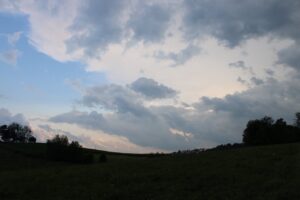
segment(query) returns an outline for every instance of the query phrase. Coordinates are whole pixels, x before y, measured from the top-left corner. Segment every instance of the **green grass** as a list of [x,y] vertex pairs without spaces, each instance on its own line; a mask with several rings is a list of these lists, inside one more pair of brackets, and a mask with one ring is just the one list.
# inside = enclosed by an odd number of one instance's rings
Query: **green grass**
[[[112,154],[107,153],[108,161],[104,163],[83,165],[48,161],[42,158],[43,153],[46,149],[44,144],[0,144],[0,199],[35,199],[81,199],[85,200],[94,199],[165,199],[218,199],[222,200],[247,199],[273,199],[300,199],[300,144],[292,144],[244,148],[232,150],[214,151],[204,152],[197,155],[170,155],[155,157],[146,155]],[[86,150],[98,153],[95,150]]]

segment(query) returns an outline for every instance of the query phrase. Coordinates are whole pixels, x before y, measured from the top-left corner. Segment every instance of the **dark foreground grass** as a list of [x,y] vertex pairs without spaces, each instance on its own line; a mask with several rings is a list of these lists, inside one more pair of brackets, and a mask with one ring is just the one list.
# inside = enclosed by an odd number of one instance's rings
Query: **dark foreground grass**
[[[300,199],[300,144],[293,144],[259,147],[253,147],[231,150],[203,152],[197,155],[184,155],[151,157],[147,156],[135,156],[112,154],[108,154],[108,162],[96,164],[80,165],[47,161],[41,158],[28,156],[31,151],[40,156],[45,146],[38,144],[37,146],[13,145],[8,148],[0,143],[0,199],[26,199],[30,200],[41,199],[81,199],[85,200],[94,199],[140,199],[171,199],[218,199],[222,200],[247,199],[273,199]],[[28,154],[22,154],[23,150]]]

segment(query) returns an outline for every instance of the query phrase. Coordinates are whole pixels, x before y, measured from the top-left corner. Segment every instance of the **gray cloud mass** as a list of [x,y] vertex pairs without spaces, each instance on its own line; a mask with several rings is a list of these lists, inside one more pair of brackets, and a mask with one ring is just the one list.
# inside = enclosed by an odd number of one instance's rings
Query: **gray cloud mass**
[[186,36],[189,39],[193,39],[207,35],[212,35],[227,46],[232,48],[238,45],[245,40],[270,34],[277,37],[291,38],[298,40],[300,36],[300,30],[297,28],[300,24],[300,18],[299,14],[300,2],[296,0],[280,1],[282,0],[267,0],[263,1],[259,0],[247,0],[243,1],[235,0],[192,0],[188,1],[184,1],[185,9],[184,23],[183,24]]
[[177,94],[177,92],[171,88],[168,87],[159,83],[152,79],[142,77],[133,82],[130,86],[134,91],[142,94],[146,96],[147,98],[154,99],[159,98],[157,99],[167,98],[171,98],[176,96]]
[[72,35],[66,42],[69,52],[81,49],[85,52],[85,56],[100,58],[102,54],[106,51],[110,44],[119,44],[125,41],[131,46],[138,42],[151,43],[164,42],[167,34],[172,36],[172,32],[166,33],[176,18],[178,13],[184,13],[180,19],[180,27],[178,30],[189,46],[180,52],[170,52],[156,51],[153,56],[159,59],[168,59],[174,61],[174,66],[186,63],[190,59],[199,53],[200,48],[190,45],[206,37],[215,37],[219,42],[227,47],[232,48],[239,46],[249,39],[255,39],[266,36],[270,38],[293,40],[295,44],[283,50],[279,53],[279,59],[278,63],[284,64],[298,69],[299,58],[300,24],[300,2],[297,0],[289,0],[285,1],[277,0],[247,0],[243,1],[233,0],[196,0],[184,1],[175,3],[171,1],[151,1],[143,2],[128,0],[121,1],[115,0],[109,1],[101,0],[97,1],[89,0],[84,3],[79,9],[80,13],[74,21],[73,25],[69,28]]
[[279,64],[284,64],[293,68],[299,71],[300,71],[300,41],[298,41],[298,42],[285,49],[281,50],[278,54],[279,58]]
[[133,40],[138,41],[142,41],[146,43],[149,42],[159,42],[164,38],[169,25],[170,18],[171,14],[170,9],[162,4],[151,4],[149,5],[145,3],[140,2],[135,8],[133,12],[131,13],[130,18],[127,23],[127,28],[133,31]]
[[[251,119],[256,119],[267,115],[277,118],[284,117],[289,123],[293,123],[293,115],[300,106],[300,92],[298,79],[282,82],[271,79],[267,79],[264,84],[259,84],[243,92],[228,95],[223,98],[202,97],[199,101],[187,107],[176,106],[168,105],[148,106],[143,103],[146,100],[142,98],[137,100],[135,95],[130,96],[127,92],[114,93],[113,95],[102,92],[105,95],[111,96],[107,99],[111,104],[102,103],[104,100],[99,101],[93,100],[94,105],[100,104],[118,108],[115,112],[109,113],[102,113],[97,111],[89,112],[73,111],[52,117],[50,121],[58,123],[64,122],[66,123],[77,124],[83,127],[95,130],[100,130],[110,134],[123,136],[128,138],[132,142],[142,146],[155,147],[168,150],[173,150],[191,148],[208,147],[223,143],[234,142],[240,142],[242,137],[242,133],[247,123]],[[183,133],[182,135],[174,134],[173,129]],[[130,90],[130,88],[118,86],[124,90]],[[98,90],[92,90],[98,94]],[[89,95],[93,95],[91,90]],[[122,99],[121,103],[117,99]]]
[[90,1],[85,1],[80,14],[75,20],[73,25],[69,28],[73,34],[71,38],[67,41],[68,51],[72,52],[73,51],[79,48],[83,48],[86,56],[93,57],[97,57],[106,50],[109,44],[114,43],[119,43],[122,38],[124,33],[123,29],[124,23],[122,23],[122,19],[125,9],[126,5],[126,1],[112,0],[108,1],[104,0],[88,0]]

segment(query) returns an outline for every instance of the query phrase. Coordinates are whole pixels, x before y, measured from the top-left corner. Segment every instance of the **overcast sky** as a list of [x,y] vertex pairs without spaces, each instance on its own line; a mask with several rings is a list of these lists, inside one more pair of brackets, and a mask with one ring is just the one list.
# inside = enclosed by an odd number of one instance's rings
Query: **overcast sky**
[[63,134],[87,147],[113,151],[134,152],[174,151],[180,149],[207,148],[224,143],[241,142],[243,131],[248,121],[268,115],[274,118],[282,117],[292,124],[295,112],[300,111],[300,0],[294,0],[159,0],[142,1],[134,0],[25,0],[0,0],[0,124],[9,123],[14,121],[31,126],[38,140],[42,142],[56,134]]

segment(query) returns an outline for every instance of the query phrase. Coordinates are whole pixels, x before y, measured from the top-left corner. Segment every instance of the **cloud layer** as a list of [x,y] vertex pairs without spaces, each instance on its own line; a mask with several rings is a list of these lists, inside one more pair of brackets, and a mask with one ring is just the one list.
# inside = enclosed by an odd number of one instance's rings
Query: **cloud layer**
[[[222,1],[193,0],[189,1],[152,1],[142,2],[131,0],[118,1],[114,0],[110,1],[101,0],[97,1],[66,1],[62,3],[58,1],[47,2],[43,4],[32,1],[27,2],[17,1],[1,1],[1,9],[5,11],[20,12],[28,15],[32,26],[30,37],[32,44],[42,51],[60,60],[80,59],[88,63],[91,58],[100,58],[112,45],[126,43],[134,46],[140,42],[147,44],[158,43],[163,43],[170,37],[178,36],[185,40],[187,44],[194,45],[206,37],[214,37],[222,44],[233,49],[249,40],[266,36],[273,38],[277,38],[293,40],[296,44],[286,49],[290,55],[291,50],[295,56],[286,57],[283,51],[280,57],[281,62],[292,66],[299,52],[295,51],[299,45],[300,32],[298,28],[300,24],[299,8],[300,4],[297,0],[282,1],[278,0],[269,0],[262,2],[258,0],[247,0],[240,3],[236,0]],[[199,47],[195,46],[190,47],[180,53],[158,53],[159,57],[172,60],[181,65],[193,56]],[[45,34],[37,18],[49,19],[45,27],[44,23],[44,30],[53,28],[54,23],[58,25],[60,29],[50,35]],[[55,45],[60,48],[60,53],[66,55],[58,55],[53,52]],[[12,42],[20,36],[17,34],[10,38]],[[49,47],[45,46],[45,42],[50,42]],[[53,41],[55,35],[58,41]]]
[[[88,129],[100,130],[113,135],[124,136],[134,143],[143,146],[154,147],[169,150],[173,150],[187,148],[208,147],[222,143],[233,142],[241,142],[242,133],[248,120],[253,119],[260,118],[266,115],[272,116],[276,118],[283,117],[291,123],[293,120],[293,115],[297,110],[294,109],[300,106],[300,97],[298,94],[300,90],[298,86],[299,80],[284,82],[279,82],[275,80],[269,80],[265,83],[259,85],[244,92],[228,95],[224,98],[219,98],[203,97],[197,102],[191,105],[179,106],[170,105],[166,106],[153,106],[145,104],[146,99],[136,100],[136,96],[127,94],[130,89],[119,86],[118,91],[123,90],[128,91],[114,93],[113,98],[105,99],[101,96],[93,97],[93,106],[100,105],[102,109],[106,109],[110,110],[114,107],[114,112],[104,113],[100,113],[100,111],[85,112],[79,111],[73,111],[52,117],[50,121],[58,123],[64,123],[77,124]],[[118,87],[116,86],[108,86],[104,89],[110,90],[110,87]],[[101,94],[107,94],[102,89]],[[96,94],[100,91],[92,90]],[[89,91],[89,96],[91,96],[91,91]],[[111,103],[109,105],[106,100]]]
[[190,1],[184,1],[185,8],[184,23],[185,32],[187,38],[195,39],[207,35],[211,35],[216,38],[229,47],[234,47],[246,40],[263,36],[269,34],[276,37],[280,37],[291,38],[297,40],[299,39],[299,29],[295,28],[299,26],[299,15],[298,13],[300,5],[299,1],[295,0],[290,0],[286,2],[278,0],[268,0],[263,2],[258,0],[247,0],[242,2],[235,0],[223,0],[219,1],[215,0],[211,1],[201,0],[194,0]]
[[[48,124],[75,125],[86,130],[98,131],[114,137],[125,137],[128,143],[140,146],[171,150],[186,148],[208,147],[222,143],[241,141],[242,132],[248,120],[269,115],[276,117],[283,117],[292,123],[294,113],[299,106],[300,32],[300,2],[296,0],[283,1],[279,0],[221,0],[159,1],[155,0],[144,2],[132,0],[67,1],[48,1],[44,3],[33,1],[0,1],[0,11],[24,14],[29,19],[30,29],[28,35],[29,43],[39,51],[61,62],[76,61],[83,63],[88,71],[100,71],[106,74],[109,83],[88,87],[80,86],[81,97],[77,102],[78,109],[49,118]],[[7,63],[15,64],[20,53],[13,47],[21,36],[18,32],[8,37],[12,50],[1,53],[0,58]],[[2,121],[18,120],[22,121],[23,115],[13,115],[3,108],[0,112]],[[59,129],[45,126],[37,127],[50,132]]]

